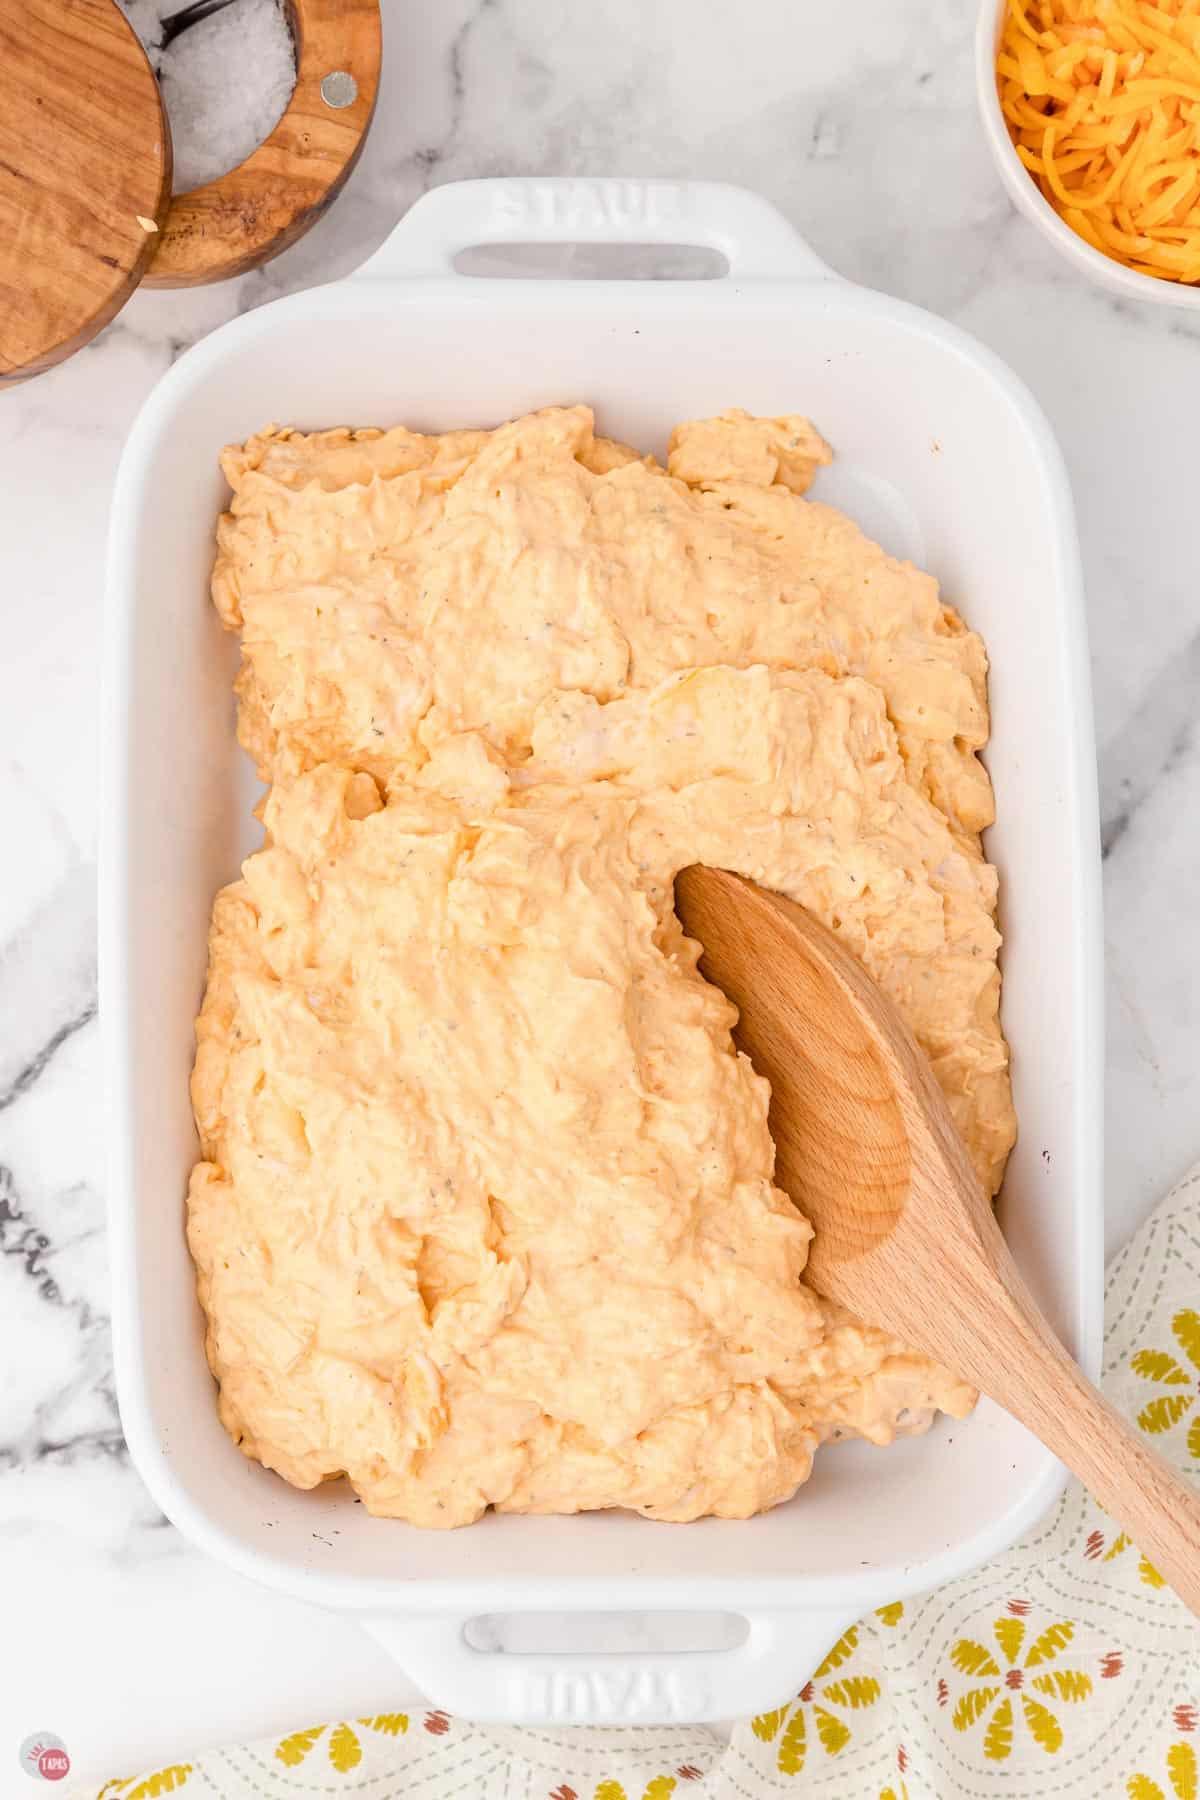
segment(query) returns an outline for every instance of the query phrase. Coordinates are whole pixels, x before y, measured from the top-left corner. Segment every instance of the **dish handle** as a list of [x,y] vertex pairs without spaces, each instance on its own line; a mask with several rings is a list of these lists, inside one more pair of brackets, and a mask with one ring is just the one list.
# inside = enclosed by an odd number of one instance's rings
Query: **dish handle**
[[697,1723],[732,1719],[774,1708],[794,1697],[822,1658],[858,1615],[849,1610],[747,1612],[748,1636],[738,1647],[718,1651],[549,1654],[476,1649],[464,1636],[470,1616],[414,1615],[369,1616],[361,1622],[438,1706],[480,1723],[587,1725]]
[[755,192],[731,184],[660,180],[521,177],[466,180],[436,187],[417,200],[378,250],[355,272],[354,278],[389,278],[453,274],[455,256],[469,248],[488,245],[593,243],[702,246],[724,254],[729,266],[727,279],[787,278],[811,281],[833,279],[833,274],[774,206]]

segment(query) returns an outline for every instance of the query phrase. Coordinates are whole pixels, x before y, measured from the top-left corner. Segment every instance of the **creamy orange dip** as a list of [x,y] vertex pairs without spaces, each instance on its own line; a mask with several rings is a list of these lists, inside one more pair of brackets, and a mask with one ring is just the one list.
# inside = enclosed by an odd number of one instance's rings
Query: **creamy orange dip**
[[736,869],[794,897],[840,932],[901,1008],[930,1057],[982,1179],[994,1191],[1015,1132],[997,998],[996,876],[979,851],[992,797],[976,753],[987,737],[984,649],[923,573],[886,555],[840,513],[801,497],[828,450],[805,419],[729,415],[676,429],[666,469],[595,435],[589,409],[545,410],[490,432],[265,432],[222,459],[235,499],[221,524],[213,594],[224,624],[242,635],[241,736],[267,782],[266,844],[216,900],[192,1094],[204,1154],[190,1182],[189,1230],[223,1421],[245,1451],[302,1488],[345,1472],[372,1511],[432,1527],[467,1524],[488,1508],[555,1513],[622,1505],[662,1519],[749,1515],[787,1498],[806,1478],[821,1440],[851,1433],[881,1444],[971,1405],[970,1389],[882,1332],[848,1318],[803,1285],[810,1227],[773,1182],[767,1086],[731,1045],[732,1006],[700,977],[671,907],[674,873],[696,860]]

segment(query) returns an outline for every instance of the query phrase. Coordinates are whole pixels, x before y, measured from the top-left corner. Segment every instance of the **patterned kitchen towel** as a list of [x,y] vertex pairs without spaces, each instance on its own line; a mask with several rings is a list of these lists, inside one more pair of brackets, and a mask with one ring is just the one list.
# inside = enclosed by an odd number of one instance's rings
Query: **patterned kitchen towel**
[[[927,1596],[884,1607],[845,1634],[800,1694],[789,1705],[737,1725],[731,1738],[712,1728],[485,1729],[432,1709],[333,1721],[73,1793],[77,1800],[152,1800],[182,1792],[185,1800],[292,1800],[292,1796],[370,1796],[370,1800],[724,1800],[782,1795],[857,1800],[1200,1800],[1200,1626],[1172,1596],[1153,1567],[1074,1482],[1052,1514],[1002,1559]],[[1200,1172],[1197,1166],[1114,1261],[1108,1276],[1103,1386],[1111,1398],[1177,1465],[1200,1477]]]

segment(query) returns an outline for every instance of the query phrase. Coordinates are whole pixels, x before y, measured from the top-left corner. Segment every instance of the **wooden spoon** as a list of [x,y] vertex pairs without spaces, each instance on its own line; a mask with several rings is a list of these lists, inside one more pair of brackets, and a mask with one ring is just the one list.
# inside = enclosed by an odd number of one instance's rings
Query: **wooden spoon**
[[731,873],[696,865],[681,872],[675,883],[676,910],[685,931],[705,947],[699,968],[740,1010],[736,1042],[772,1086],[770,1121],[776,1147],[776,1180],[816,1228],[807,1275],[817,1290],[951,1368],[1004,1407],[1065,1463],[1131,1536],[1189,1608],[1200,1615],[1200,1495],[1174,1473],[1090,1384],[1052,1331],[1016,1268],[926,1059],[896,1010],[837,937],[799,906]]

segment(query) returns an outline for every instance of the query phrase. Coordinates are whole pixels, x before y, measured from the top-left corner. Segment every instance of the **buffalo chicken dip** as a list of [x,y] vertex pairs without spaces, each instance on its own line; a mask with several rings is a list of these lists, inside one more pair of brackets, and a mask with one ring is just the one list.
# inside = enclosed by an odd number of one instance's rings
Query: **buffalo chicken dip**
[[702,979],[671,907],[674,874],[696,860],[738,871],[799,901],[838,933],[897,1004],[929,1057],[984,1185],[996,1190],[1015,1131],[998,1005],[996,876],[979,849],[993,800],[978,754],[988,734],[985,649],[924,573],[891,557],[806,489],[831,453],[805,418],[729,414],[676,428],[665,465],[597,435],[587,407],[544,410],[491,431],[267,430],[222,458],[234,499],[221,524],[212,593],[223,624],[241,636],[240,735],[267,786],[264,845],[216,900],[192,1091],[203,1156],[191,1177],[188,1226],[223,1421],[245,1452],[302,1488],[345,1473],[371,1511],[433,1528],[469,1524],[489,1508],[550,1514],[622,1506],[662,1520],[749,1516],[794,1494],[823,1440],[850,1434],[882,1445],[974,1400],[952,1374],[815,1295],[803,1281],[811,1228],[774,1181],[767,1086],[731,1042],[734,1008]]

